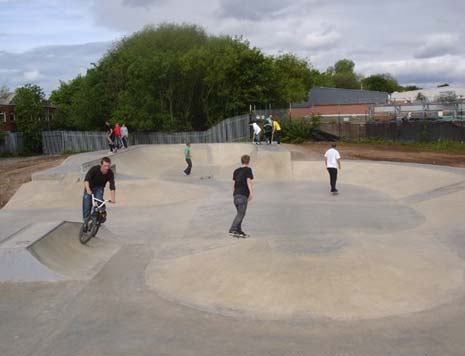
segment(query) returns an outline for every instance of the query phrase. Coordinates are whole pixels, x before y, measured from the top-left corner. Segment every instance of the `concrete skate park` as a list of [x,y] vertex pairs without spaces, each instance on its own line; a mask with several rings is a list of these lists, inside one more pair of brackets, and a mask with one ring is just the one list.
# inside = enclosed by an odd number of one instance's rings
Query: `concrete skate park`
[[[93,152],[71,156],[61,166],[33,175],[33,181],[22,186],[0,213],[0,355],[410,355],[465,355],[465,227],[464,220],[465,170],[441,166],[361,161],[343,161],[338,183],[339,195],[329,194],[329,180],[322,159],[304,156],[288,147],[244,144],[192,145],[193,175],[184,177],[183,145],[138,145],[111,157],[116,167],[117,204],[108,206],[108,221],[87,246],[80,245],[78,238],[84,172],[107,152]],[[232,203],[231,176],[243,154],[250,154],[254,176],[254,200],[250,203],[243,227],[252,237],[238,240],[227,233],[236,211]]]

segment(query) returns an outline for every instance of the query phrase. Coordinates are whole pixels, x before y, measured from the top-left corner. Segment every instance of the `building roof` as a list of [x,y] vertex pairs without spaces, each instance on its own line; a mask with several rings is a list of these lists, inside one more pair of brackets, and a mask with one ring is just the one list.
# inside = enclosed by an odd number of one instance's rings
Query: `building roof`
[[320,105],[338,105],[361,104],[382,104],[388,102],[389,94],[386,92],[373,91],[349,89],[315,87],[311,89],[307,102],[294,104],[293,107],[298,108],[302,108]]
[[1,93],[0,96],[0,105],[10,105],[14,104],[12,102],[15,96],[15,93],[13,92],[10,92],[6,93]]
[[425,96],[428,100],[433,101],[438,100],[442,96],[446,96],[450,94],[456,94],[457,98],[461,99],[465,98],[465,87],[453,86],[448,86],[450,87],[445,87],[425,89],[411,91],[401,92],[395,92],[391,94],[391,101],[416,101],[419,93]]

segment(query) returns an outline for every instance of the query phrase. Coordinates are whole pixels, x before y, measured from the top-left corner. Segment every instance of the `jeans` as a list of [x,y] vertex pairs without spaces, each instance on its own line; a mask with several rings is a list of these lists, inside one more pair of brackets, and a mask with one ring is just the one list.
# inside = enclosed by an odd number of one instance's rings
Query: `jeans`
[[185,168],[184,172],[186,175],[190,175],[191,173],[192,166],[192,162],[191,159],[187,158],[186,157],[186,162],[188,165],[186,169]]
[[337,168],[327,168],[328,171],[330,176],[330,180],[331,192],[337,191],[336,190],[336,184],[338,172]]
[[248,202],[248,197],[244,195],[234,195],[234,204],[237,210],[237,214],[233,221],[232,225],[231,226],[230,231],[238,232],[242,231],[242,222],[245,216],[247,208]]
[[[92,208],[92,196],[88,194],[87,193],[85,189],[84,188],[83,201],[82,207],[83,213],[83,218],[84,222],[89,218]],[[91,189],[93,193],[95,197],[96,198],[102,200],[103,200],[104,191],[104,187],[95,187]]]
[[123,142],[121,137],[117,136],[115,138],[115,142],[117,149],[119,149],[123,147]]
[[255,139],[257,144],[260,144],[261,142],[261,133],[259,133],[255,135]]
[[123,135],[122,139],[124,147],[127,148],[128,146],[128,137],[124,136]]

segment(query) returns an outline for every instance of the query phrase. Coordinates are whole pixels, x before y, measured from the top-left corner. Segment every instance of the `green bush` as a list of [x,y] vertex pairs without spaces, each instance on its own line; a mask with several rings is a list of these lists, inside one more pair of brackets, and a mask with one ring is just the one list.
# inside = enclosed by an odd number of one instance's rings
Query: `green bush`
[[313,116],[310,120],[301,118],[296,118],[291,120],[283,121],[281,125],[283,132],[282,138],[282,142],[286,143],[299,144],[303,143],[307,141],[315,141],[315,135],[319,130],[319,126],[322,119],[318,116]]

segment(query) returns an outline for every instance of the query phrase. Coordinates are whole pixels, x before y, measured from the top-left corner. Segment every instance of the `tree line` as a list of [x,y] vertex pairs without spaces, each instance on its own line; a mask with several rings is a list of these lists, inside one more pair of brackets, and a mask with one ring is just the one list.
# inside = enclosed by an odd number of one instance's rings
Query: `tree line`
[[[311,88],[315,86],[386,91],[390,93],[396,91],[420,89],[414,86],[402,87],[390,74],[375,74],[365,78],[355,72],[355,63],[348,59],[341,59],[324,71],[319,71],[311,65],[310,61],[290,53],[267,55],[240,37],[209,35],[201,26],[164,24],[157,27],[147,27],[115,43],[98,63],[93,63],[84,75],[79,75],[69,82],[61,82],[59,88],[53,91],[49,100],[57,108],[53,122],[53,129],[88,130],[101,129],[105,120],[124,122],[133,131],[168,131],[203,130],[228,117],[248,112],[250,104],[260,108],[285,108],[291,103],[305,101]],[[46,100],[41,88],[33,84],[17,89],[16,99],[18,132],[26,130],[37,132],[37,125],[32,122],[41,115],[38,103]]]

